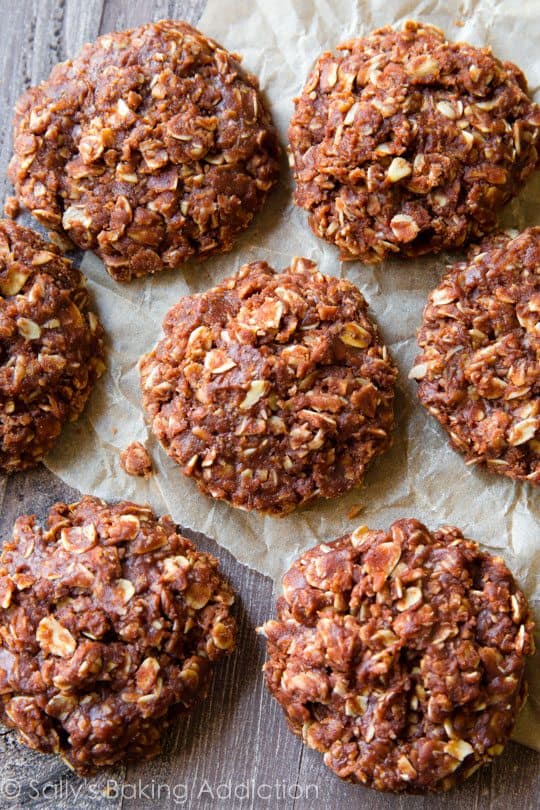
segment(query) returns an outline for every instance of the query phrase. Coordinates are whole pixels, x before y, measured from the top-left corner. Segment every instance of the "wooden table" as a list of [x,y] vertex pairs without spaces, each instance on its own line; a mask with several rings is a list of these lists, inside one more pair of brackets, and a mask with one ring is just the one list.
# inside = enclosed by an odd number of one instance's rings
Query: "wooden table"
[[[453,807],[531,810],[540,806],[540,755],[513,743],[493,766],[481,770],[462,787],[441,797],[397,797],[342,783],[323,766],[321,755],[306,748],[288,731],[280,709],[265,690],[261,673],[265,649],[254,629],[273,613],[272,581],[244,567],[211,540],[188,532],[203,548],[219,555],[225,573],[239,593],[240,650],[217,670],[207,702],[188,719],[181,718],[167,733],[164,754],[153,762],[116,768],[88,781],[76,777],[58,758],[37,754],[19,745],[13,732],[0,729],[0,808],[78,808],[175,808],[281,808],[289,810],[332,810],[361,807],[379,810],[384,808],[416,810]],[[11,193],[4,175],[11,153],[10,121],[12,108],[23,88],[46,78],[53,64],[75,54],[84,42],[93,40],[100,34],[167,17],[183,18],[196,25],[206,0],[0,0],[1,23],[0,74],[0,108],[4,125],[0,132],[0,181],[4,194]],[[33,472],[0,480],[2,536],[8,536],[15,516],[28,511],[42,517],[54,500],[74,500],[79,496],[43,467]]]

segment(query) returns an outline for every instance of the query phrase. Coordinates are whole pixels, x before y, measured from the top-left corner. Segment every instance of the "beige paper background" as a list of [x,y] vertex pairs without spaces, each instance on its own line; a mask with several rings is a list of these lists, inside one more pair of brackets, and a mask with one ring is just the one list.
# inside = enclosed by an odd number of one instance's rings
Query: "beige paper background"
[[[168,511],[179,524],[207,533],[245,564],[278,580],[295,555],[319,541],[332,539],[362,523],[379,528],[402,516],[416,516],[432,528],[444,523],[456,524],[485,548],[502,554],[529,596],[540,625],[540,510],[537,490],[465,466],[461,457],[449,449],[445,435],[415,400],[415,385],[406,379],[417,349],[414,338],[428,291],[436,285],[448,257],[429,258],[403,264],[388,262],[374,268],[355,263],[340,264],[336,249],[317,239],[309,230],[304,212],[292,208],[291,179],[285,165],[280,187],[232,253],[122,287],[111,280],[96,257],[87,253],[82,264],[108,337],[108,371],[99,384],[82,419],[68,429],[46,465],[74,488],[110,499],[127,498],[151,504],[158,512]],[[297,254],[317,261],[324,272],[347,277],[361,288],[400,369],[396,406],[397,427],[394,447],[372,465],[362,488],[334,501],[319,502],[283,519],[264,518],[239,511],[200,495],[193,482],[185,478],[149,435],[141,409],[137,361],[160,337],[162,316],[180,296],[205,290],[249,260],[264,259],[281,270]],[[442,26],[450,39],[462,39],[478,45],[491,45],[499,58],[515,60],[526,71],[532,91],[540,101],[540,60],[536,57],[540,24],[540,0],[472,0],[459,3],[393,0],[210,0],[199,27],[228,48],[243,54],[245,66],[258,75],[284,144],[293,101],[318,54],[350,36],[364,34],[384,24],[398,24],[411,17]],[[531,696],[514,735],[516,739],[540,750],[540,675],[536,661],[530,665]],[[119,453],[135,438],[147,443],[158,473],[147,482],[127,476],[120,467]],[[540,183],[538,177],[505,212],[505,224],[516,227],[540,223]],[[354,522],[346,518],[352,504],[361,504],[364,510]]]

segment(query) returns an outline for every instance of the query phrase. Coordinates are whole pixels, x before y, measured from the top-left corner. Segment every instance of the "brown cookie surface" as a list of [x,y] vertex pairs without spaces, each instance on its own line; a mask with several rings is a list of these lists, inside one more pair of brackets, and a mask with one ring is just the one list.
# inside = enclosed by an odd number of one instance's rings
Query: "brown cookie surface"
[[467,463],[486,465],[489,470],[513,478],[540,485],[540,228],[530,228],[515,237],[502,233],[485,241],[466,261],[454,264],[429,298],[417,340],[422,351],[409,375],[419,381],[418,396],[423,405],[436,418],[449,434],[452,446],[466,455]]
[[325,764],[344,779],[382,790],[414,792],[448,789],[504,750],[527,690],[523,679],[526,656],[533,652],[532,623],[526,601],[502,559],[486,553],[451,526],[432,532],[416,520],[405,519],[394,522],[388,531],[372,531],[364,526],[328,545],[320,544],[302,555],[283,578],[283,595],[277,603],[278,620],[267,622],[262,629],[267,639],[268,660],[265,666],[267,687],[282,706],[291,729],[313,748],[324,754]]
[[442,31],[432,26],[408,21],[400,32],[386,26],[367,37],[349,40],[338,47],[336,55],[327,51],[319,58],[296,104],[289,131],[293,170],[296,182],[295,203],[308,211],[310,224],[315,234],[339,246],[343,258],[376,262],[393,255],[413,256],[457,247],[495,227],[498,209],[517,193],[538,162],[537,146],[540,129],[540,108],[529,99],[525,77],[514,64],[497,60],[488,49],[447,42]]
[[78,504],[56,504],[49,512],[46,530],[40,527],[33,516],[21,516],[15,524],[12,539],[5,542],[0,561],[0,719],[18,732],[22,742],[45,753],[59,753],[75,771],[84,774],[125,759],[148,759],[159,753],[169,710],[184,711],[206,694],[214,662],[233,651],[236,627],[230,612],[235,595],[219,573],[216,558],[196,550],[192,542],[180,535],[170,517],[156,518],[149,508],[126,502],[111,505],[86,495]]
[[316,497],[336,497],[361,482],[368,462],[390,446],[393,423],[393,401],[396,370],[374,324],[367,315],[367,305],[360,291],[349,281],[321,274],[313,262],[297,258],[280,274],[261,261],[244,266],[239,272],[208,292],[183,298],[165,315],[164,337],[140,363],[144,405],[157,438],[186,475],[193,476],[202,492],[241,508],[271,514],[284,514]]
[[57,65],[44,83],[27,91],[17,103],[14,125],[14,155],[8,172],[19,199],[49,230],[63,231],[81,248],[96,251],[115,280],[123,281],[177,266],[192,257],[203,257],[230,249],[236,236],[247,227],[279,176],[279,149],[274,127],[260,95],[256,78],[242,70],[237,58],[184,22],[164,20],[127,31],[110,33],[85,46],[77,57]]
[[96,381],[104,371],[103,331],[96,316],[88,308],[89,299],[82,274],[51,244],[32,231],[3,219],[0,223],[0,386],[0,471],[7,473],[34,467],[53,446],[64,424],[77,418],[81,413]]

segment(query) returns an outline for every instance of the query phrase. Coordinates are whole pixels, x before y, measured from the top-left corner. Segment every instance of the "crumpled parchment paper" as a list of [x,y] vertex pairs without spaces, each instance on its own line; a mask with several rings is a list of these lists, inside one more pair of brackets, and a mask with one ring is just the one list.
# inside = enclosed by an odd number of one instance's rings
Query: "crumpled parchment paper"
[[[443,523],[456,525],[487,549],[502,555],[527,593],[540,625],[540,494],[532,488],[464,465],[462,457],[449,449],[445,434],[417,402],[414,383],[406,380],[416,352],[415,334],[428,291],[435,286],[450,256],[368,267],[358,262],[340,264],[336,249],[317,239],[307,225],[305,212],[293,208],[291,200],[292,182],[284,163],[282,184],[231,254],[122,286],[109,279],[100,261],[88,252],[82,265],[108,337],[108,371],[96,389],[81,421],[68,427],[54,452],[47,458],[47,466],[71,486],[110,499],[126,498],[149,503],[159,512],[168,511],[179,524],[204,532],[232,552],[239,561],[278,580],[296,555],[317,542],[334,539],[361,523],[384,529],[396,518],[414,516],[433,528]],[[362,488],[334,501],[320,501],[283,519],[260,518],[201,496],[192,480],[188,480],[150,437],[141,408],[137,360],[160,338],[162,317],[180,296],[205,290],[247,262],[263,258],[279,270],[296,254],[316,260],[323,272],[347,277],[361,288],[400,369],[396,407],[397,426],[393,448],[373,463]],[[526,72],[532,93],[539,97],[540,71],[537,49],[540,26],[540,0],[465,0],[461,2],[408,0],[210,0],[198,27],[228,48],[243,55],[245,66],[259,77],[284,145],[293,102],[318,54],[353,35],[365,34],[384,24],[400,24],[409,17],[442,26],[449,39],[462,39],[477,45],[491,45],[497,57],[516,61]],[[536,661],[530,665],[530,696],[514,738],[540,750],[540,675]],[[540,179],[535,179],[505,213],[504,225],[519,228],[540,222]],[[120,467],[120,451],[136,438],[149,446],[157,474],[147,481],[127,476]],[[363,505],[361,515],[352,521],[346,517],[352,505]]]

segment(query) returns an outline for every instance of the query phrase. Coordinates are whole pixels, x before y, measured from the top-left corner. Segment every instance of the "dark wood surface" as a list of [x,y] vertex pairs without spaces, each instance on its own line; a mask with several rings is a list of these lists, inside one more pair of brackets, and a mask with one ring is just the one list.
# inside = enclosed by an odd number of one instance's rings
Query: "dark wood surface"
[[[265,649],[254,629],[273,613],[272,581],[238,564],[232,556],[209,539],[191,534],[201,547],[219,555],[224,572],[239,593],[239,651],[217,670],[207,702],[189,718],[180,718],[168,729],[164,754],[153,762],[112,769],[91,780],[78,779],[59,759],[34,753],[19,745],[13,732],[0,728],[0,808],[53,808],[57,809],[148,808],[281,808],[288,810],[344,810],[361,807],[376,810],[436,810],[453,807],[498,810],[536,810],[540,805],[540,755],[513,743],[494,765],[479,772],[465,785],[445,796],[403,797],[385,795],[340,782],[324,767],[320,755],[304,747],[287,729],[280,710],[265,691],[261,671]],[[11,110],[22,89],[45,78],[54,63],[76,53],[81,45],[102,33],[170,16],[197,23],[206,0],[0,0],[0,109],[3,125],[0,129],[0,202],[10,191],[4,176],[11,150]],[[53,500],[74,500],[79,495],[42,467],[34,472],[0,481],[1,536],[7,536],[17,515],[28,511],[43,516]]]

